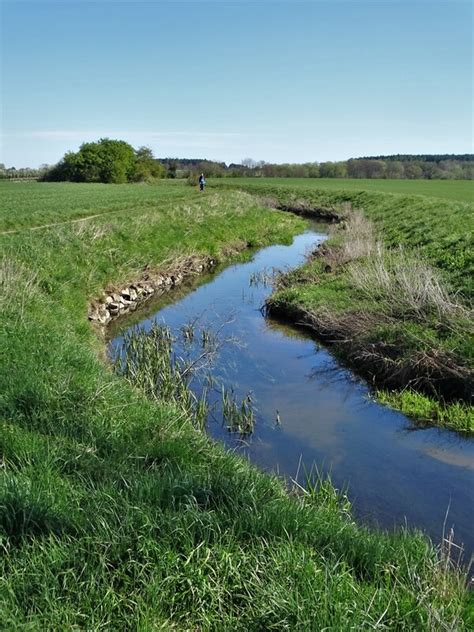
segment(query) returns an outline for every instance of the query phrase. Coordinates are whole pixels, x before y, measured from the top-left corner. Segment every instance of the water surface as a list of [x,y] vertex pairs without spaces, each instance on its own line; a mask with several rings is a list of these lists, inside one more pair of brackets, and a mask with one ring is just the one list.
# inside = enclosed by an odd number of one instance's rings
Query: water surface
[[[448,430],[433,428],[419,429],[405,416],[373,402],[367,385],[337,363],[333,356],[304,330],[291,327],[264,317],[261,309],[272,288],[262,282],[255,284],[255,275],[273,268],[288,269],[301,264],[308,252],[324,239],[324,234],[316,226],[296,237],[290,246],[276,245],[257,251],[250,261],[231,265],[189,287],[176,289],[131,317],[148,329],[154,322],[165,323],[176,331],[189,321],[196,321],[196,327],[209,327],[219,331],[219,336],[234,340],[222,348],[212,370],[217,383],[233,387],[237,397],[242,399],[251,391],[256,420],[254,433],[244,439],[226,429],[217,407],[209,422],[208,433],[231,448],[245,454],[262,469],[277,472],[286,477],[304,479],[304,472],[316,466],[321,473],[330,472],[334,484],[340,488],[347,487],[357,518],[387,528],[405,524],[423,529],[436,543],[440,543],[446,513],[448,509],[447,528],[454,527],[456,541],[465,545],[467,562],[474,548],[474,441]],[[109,349],[112,356],[120,346],[124,332],[132,321],[118,320],[111,327]]]

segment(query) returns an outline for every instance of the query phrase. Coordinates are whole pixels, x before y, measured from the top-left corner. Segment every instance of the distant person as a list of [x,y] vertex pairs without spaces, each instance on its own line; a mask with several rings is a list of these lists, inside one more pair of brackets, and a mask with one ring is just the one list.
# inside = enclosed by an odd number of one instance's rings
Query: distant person
[[201,192],[203,192],[205,187],[206,181],[203,173],[201,173],[201,175],[199,177],[199,187]]

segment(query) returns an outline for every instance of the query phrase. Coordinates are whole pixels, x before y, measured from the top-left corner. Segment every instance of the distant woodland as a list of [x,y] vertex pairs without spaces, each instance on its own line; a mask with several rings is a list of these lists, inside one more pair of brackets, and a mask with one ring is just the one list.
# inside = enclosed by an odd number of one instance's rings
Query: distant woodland
[[193,181],[201,171],[208,177],[269,177],[312,178],[426,179],[474,180],[474,154],[405,155],[369,156],[334,162],[334,161],[278,164],[246,158],[239,163],[228,164],[204,159],[176,158],[156,158],[149,147],[134,148],[124,141],[104,138],[96,142],[84,143],[77,152],[69,152],[55,165],[42,165],[38,169],[10,167],[0,164],[0,179],[38,179],[46,181],[101,182],[109,183],[144,182],[162,178],[186,178]]

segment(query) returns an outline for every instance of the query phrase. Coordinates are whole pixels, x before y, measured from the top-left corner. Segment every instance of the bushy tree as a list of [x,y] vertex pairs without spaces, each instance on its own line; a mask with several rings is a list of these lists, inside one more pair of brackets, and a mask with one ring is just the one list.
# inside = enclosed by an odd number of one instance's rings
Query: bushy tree
[[135,151],[132,146],[124,141],[104,138],[96,142],[83,143],[78,152],[68,152],[60,162],[46,175],[44,179],[57,181],[66,180],[82,182],[122,183],[132,179],[136,161]]
[[167,172],[166,168],[155,159],[152,150],[148,147],[144,146],[135,151],[135,162],[133,170],[132,170],[130,179],[136,182],[142,182],[153,179],[166,177]]

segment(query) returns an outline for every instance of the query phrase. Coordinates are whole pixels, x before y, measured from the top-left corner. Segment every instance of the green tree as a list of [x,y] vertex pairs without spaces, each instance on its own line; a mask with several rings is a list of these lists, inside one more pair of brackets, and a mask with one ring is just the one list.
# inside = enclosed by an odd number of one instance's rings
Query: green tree
[[157,178],[165,178],[167,172],[166,168],[155,159],[152,150],[148,147],[144,146],[135,151],[135,163],[131,178],[134,181],[141,182]]
[[135,151],[132,146],[124,141],[104,138],[96,142],[83,143],[78,152],[68,152],[60,162],[47,175],[45,179],[58,181],[65,180],[80,182],[122,183],[132,179],[136,161]]

